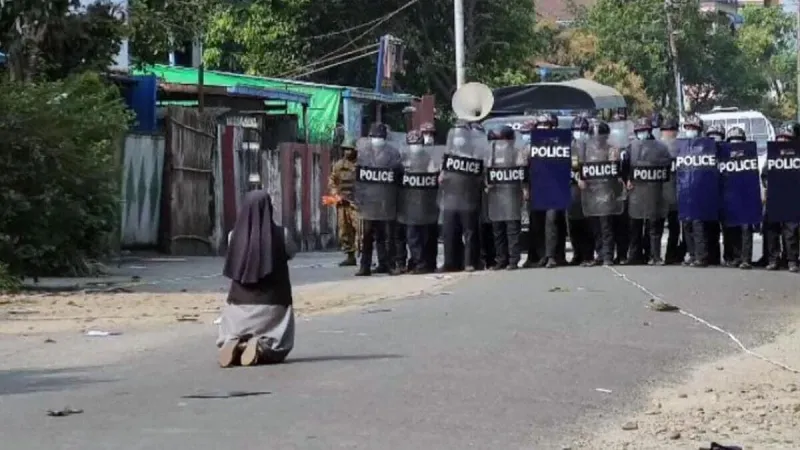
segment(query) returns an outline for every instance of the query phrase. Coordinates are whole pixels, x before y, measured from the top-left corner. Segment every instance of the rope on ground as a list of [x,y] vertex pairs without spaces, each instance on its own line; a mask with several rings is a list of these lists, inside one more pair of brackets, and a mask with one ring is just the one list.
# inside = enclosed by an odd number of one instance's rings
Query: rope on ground
[[[800,370],[791,367],[768,358],[746,347],[734,334],[695,315],[679,307],[678,313],[690,318],[699,323],[713,330],[725,335],[739,347],[745,353],[782,369],[796,374],[800,374]],[[615,268],[611,266],[604,266],[608,269],[617,277],[630,284],[652,298],[660,301],[664,301],[664,299],[651,291],[644,286],[628,277],[627,275],[619,271]]]

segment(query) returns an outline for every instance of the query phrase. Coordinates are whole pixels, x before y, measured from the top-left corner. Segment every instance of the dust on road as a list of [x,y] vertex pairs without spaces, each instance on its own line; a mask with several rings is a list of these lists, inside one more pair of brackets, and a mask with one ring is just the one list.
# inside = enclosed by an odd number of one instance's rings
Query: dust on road
[[[93,330],[114,331],[152,328],[181,322],[210,324],[218,315],[219,310],[225,300],[226,293],[215,292],[169,293],[97,293],[77,292],[57,294],[30,294],[11,296],[0,296],[0,334],[10,334],[15,335]],[[445,275],[384,277],[361,278],[342,281],[317,283],[295,287],[293,291],[295,308],[300,315],[339,311],[383,301],[440,293],[447,285],[477,274],[458,273]]]

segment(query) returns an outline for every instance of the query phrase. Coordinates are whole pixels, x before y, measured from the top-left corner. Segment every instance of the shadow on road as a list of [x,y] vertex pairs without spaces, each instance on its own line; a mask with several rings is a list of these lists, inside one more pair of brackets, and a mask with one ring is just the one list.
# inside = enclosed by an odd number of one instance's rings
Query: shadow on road
[[18,370],[6,370],[0,371],[0,396],[41,392],[48,392],[72,389],[84,385],[114,381],[110,379],[98,379],[83,375],[91,368],[70,368],[64,369]]
[[331,361],[358,361],[375,360],[388,359],[405,358],[405,355],[391,354],[367,354],[363,355],[336,355],[316,356],[312,356],[293,358],[289,358],[284,362],[287,364],[308,363]]

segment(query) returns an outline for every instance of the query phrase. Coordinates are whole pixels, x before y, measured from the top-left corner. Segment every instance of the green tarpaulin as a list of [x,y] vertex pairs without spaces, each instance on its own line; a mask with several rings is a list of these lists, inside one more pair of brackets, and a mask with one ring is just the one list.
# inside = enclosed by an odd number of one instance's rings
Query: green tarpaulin
[[[205,70],[204,75],[204,84],[209,86],[230,87],[242,85],[307,94],[311,96],[307,119],[309,130],[309,138],[311,142],[327,142],[331,140],[336,126],[339,113],[343,88],[294,82],[287,80],[274,79]],[[168,83],[196,85],[198,80],[197,70],[193,68],[159,65],[154,65],[141,70],[134,70],[135,75],[155,74],[161,81]],[[297,115],[299,119],[300,135],[304,134],[302,119],[302,105],[290,103],[287,105],[288,113]]]

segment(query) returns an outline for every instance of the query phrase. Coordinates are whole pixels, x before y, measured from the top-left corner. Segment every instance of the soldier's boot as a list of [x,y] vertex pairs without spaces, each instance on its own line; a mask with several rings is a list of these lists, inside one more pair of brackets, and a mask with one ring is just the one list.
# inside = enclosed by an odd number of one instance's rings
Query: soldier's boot
[[377,274],[386,274],[390,273],[390,269],[389,269],[388,265],[383,264],[379,264],[374,268],[373,272]]
[[519,267],[519,263],[517,262],[512,262],[507,265],[506,270],[517,270]]
[[779,265],[777,261],[769,261],[769,262],[766,266],[766,270],[773,271],[775,271],[779,269]]
[[800,271],[800,267],[798,267],[798,263],[796,262],[790,262],[788,263],[789,271],[793,273],[797,273]]
[[558,266],[558,263],[555,258],[547,258],[547,260],[545,266],[546,268],[551,269],[549,268],[554,268]]
[[690,265],[691,267],[698,268],[703,268],[708,267],[708,263],[703,261],[695,260]]
[[748,262],[743,262],[739,265],[739,269],[745,270],[749,270],[752,269],[752,265]]
[[345,267],[356,266],[357,264],[356,258],[355,256],[355,252],[348,252],[346,255],[345,259],[339,263],[339,267]]
[[533,268],[538,267],[538,262],[533,260],[530,258],[529,258],[523,263],[522,267],[525,268]]
[[362,265],[356,273],[355,276],[371,276],[372,272],[370,268],[368,267],[363,267]]
[[392,268],[389,273],[390,275],[395,276],[401,275],[406,273],[406,270],[402,267],[398,267]]

